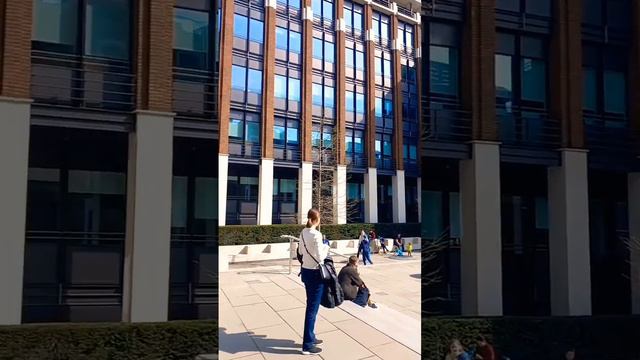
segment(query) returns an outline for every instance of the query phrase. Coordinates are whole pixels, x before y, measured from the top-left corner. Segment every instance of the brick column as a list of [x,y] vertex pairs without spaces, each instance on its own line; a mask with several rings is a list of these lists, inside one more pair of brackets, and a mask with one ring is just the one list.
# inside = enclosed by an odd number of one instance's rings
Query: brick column
[[393,94],[394,124],[393,143],[394,161],[396,170],[404,170],[403,155],[403,138],[402,99],[401,55],[400,46],[398,39],[398,21],[397,16],[393,15],[391,18],[392,42],[393,66],[393,83],[394,81]]
[[137,79],[137,98],[134,129],[129,135],[129,152],[127,178],[127,220],[123,282],[122,315],[123,321],[135,322],[166,321],[168,314],[172,198],[171,196],[174,116],[172,112],[172,73],[173,43],[166,40],[173,38],[173,0],[142,0],[137,3],[136,14],[136,44],[135,64]]
[[273,137],[274,115],[274,89],[275,84],[274,80],[275,72],[275,39],[276,17],[276,0],[265,0],[264,44],[263,75],[263,89],[261,139],[262,148],[261,149],[263,159],[273,159]]
[[582,2],[578,0],[562,0],[554,2],[554,29],[552,33],[550,57],[550,114],[553,119],[560,122],[561,132],[561,143],[563,148],[583,148],[585,143],[582,113],[582,41],[581,30]]
[[[303,162],[312,163],[313,160],[311,135],[312,131],[312,79],[313,59],[312,55],[313,33],[313,25],[312,0],[303,0],[303,58],[302,87],[302,114],[300,143],[302,154],[301,158]],[[301,216],[301,220],[306,221],[306,211]]]
[[495,47],[495,0],[467,0],[468,18],[465,24],[462,46],[462,83],[468,85],[462,87],[462,101],[466,109],[471,111],[473,126],[473,138],[477,140],[486,140],[493,141],[498,139],[498,125],[496,120],[495,81],[494,57]]
[[368,168],[376,168],[375,147],[376,121],[375,116],[375,46],[373,42],[372,23],[372,16],[373,12],[371,4],[366,4],[364,7],[365,31],[365,35],[366,43],[365,47],[366,55],[366,102],[367,106],[366,123],[366,149]]
[[142,110],[148,110],[166,112],[172,111],[172,76],[173,46],[172,41],[166,41],[173,38],[173,10],[174,0],[142,0],[138,4],[137,15],[136,71],[137,77],[137,109]]
[[[234,15],[234,1],[223,1],[221,26],[220,47],[219,84],[219,103],[218,107],[219,123],[219,154],[228,154],[229,139],[228,138],[230,112],[231,94],[231,84],[232,62]],[[219,214],[223,214],[227,209],[219,209]],[[226,193],[219,195],[226,198]]]
[[337,50],[336,73],[337,87],[336,85],[337,97],[337,137],[336,141],[337,146],[338,162],[339,165],[346,165],[345,125],[346,121],[346,97],[345,90],[346,86],[345,79],[345,30],[346,26],[344,18],[344,0],[336,0],[335,3],[337,22],[336,23],[336,44]]
[[25,235],[29,152],[30,118],[30,85],[31,63],[30,59],[32,18],[32,1],[5,1],[0,1],[0,167],[2,171],[2,185],[0,191],[0,227],[3,232],[0,256],[0,286],[4,294],[0,297],[0,325],[12,325],[21,323]]
[[[418,99],[417,106],[418,118],[419,140],[417,152],[418,162],[418,171],[421,171],[422,165],[421,156],[422,158],[422,141],[425,141],[422,137],[423,121],[423,113],[422,102],[423,90],[422,92],[423,81],[428,84],[428,81],[423,79],[423,73],[422,71],[423,61],[428,61],[428,59],[422,59],[422,39],[423,31],[422,26],[418,24],[415,26],[414,33],[414,40],[416,77],[417,95]],[[421,186],[421,182],[418,182],[419,192]],[[420,203],[421,196],[418,197]],[[429,73],[424,75],[429,76]]]

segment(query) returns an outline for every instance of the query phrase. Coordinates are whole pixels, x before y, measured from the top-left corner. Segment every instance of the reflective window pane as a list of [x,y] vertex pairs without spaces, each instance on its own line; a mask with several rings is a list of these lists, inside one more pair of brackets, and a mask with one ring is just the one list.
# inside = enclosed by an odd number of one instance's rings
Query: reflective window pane
[[235,89],[244,91],[246,90],[245,85],[246,87],[246,70],[243,66],[233,65],[232,68],[232,88]]
[[239,139],[243,139],[244,135],[243,127],[243,123],[242,120],[232,118],[230,121],[229,128],[229,136],[233,138]]
[[500,98],[512,98],[513,87],[512,86],[512,75],[511,56],[505,55],[495,55],[495,76],[496,92],[496,96]]
[[130,11],[131,5],[128,0],[112,0],[108,1],[100,0],[87,0],[85,12],[85,47],[84,51],[86,55],[125,60],[129,60],[131,31],[130,30]]
[[275,33],[276,35],[276,48],[284,50],[287,50],[288,42],[287,29],[279,27],[276,27]]
[[597,74],[595,69],[591,68],[583,68],[583,108],[588,110],[595,111],[597,110]]
[[324,89],[324,106],[329,108],[333,108],[334,106],[334,91],[333,87],[325,86]]
[[176,8],[174,22],[174,41],[173,39],[174,48],[177,49],[207,53],[209,48],[209,18],[208,13],[201,11],[197,11],[179,8]]
[[322,85],[317,84],[313,83],[312,86],[312,101],[313,105],[315,105],[322,106],[323,102],[322,87]]
[[275,75],[274,80],[274,94],[276,98],[286,99],[287,97],[287,78],[283,76],[277,75]]
[[260,142],[260,124],[255,122],[247,122],[246,125],[246,137],[245,141],[251,143],[256,143],[256,144]]
[[625,75],[623,72],[611,71],[604,71],[604,107],[606,112],[620,114],[626,114],[626,84]]
[[262,92],[262,71],[253,69],[249,69],[248,72],[248,83],[247,90],[254,93],[261,94]]
[[290,78],[288,80],[288,99],[291,101],[299,101],[300,99],[300,79]]
[[457,52],[455,49],[438,46],[430,46],[430,88],[432,92],[442,94],[456,96],[458,93],[458,63]]
[[313,38],[312,49],[313,47],[313,58],[318,59],[323,59],[323,41],[319,39],[315,38]]
[[289,36],[289,40],[290,42],[289,47],[289,51],[293,52],[298,54],[301,53],[301,34],[297,32],[293,31],[290,31]]
[[263,42],[263,22],[255,19],[250,19],[249,24],[249,39],[256,42],[261,43]]
[[522,99],[532,101],[540,102],[544,103],[546,100],[546,67],[544,61],[531,59],[523,58],[521,64],[521,79],[522,77],[521,93]]
[[248,21],[247,17],[238,14],[234,14],[234,36],[237,37],[245,39],[249,38],[248,37]]
[[67,45],[73,47],[76,43],[78,15],[78,5],[77,0],[60,0],[56,1],[44,0],[35,0],[33,6],[33,14],[34,18],[33,22],[32,39],[34,40],[51,43]]

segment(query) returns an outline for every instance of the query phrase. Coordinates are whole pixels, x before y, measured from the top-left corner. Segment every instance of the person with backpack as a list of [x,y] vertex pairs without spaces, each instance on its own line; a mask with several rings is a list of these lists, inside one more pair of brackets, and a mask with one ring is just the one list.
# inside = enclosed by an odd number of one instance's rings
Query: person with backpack
[[367,237],[367,236],[364,229],[362,229],[358,240],[358,248],[356,257],[359,258],[363,248],[363,242]]
[[366,234],[364,234],[364,238],[361,242],[361,247],[363,258],[363,262],[364,266],[366,266],[368,261],[370,265],[372,265],[371,254],[370,241]]
[[302,355],[308,355],[319,354],[322,350],[317,346],[323,342],[316,338],[314,331],[317,316],[319,309],[327,284],[323,278],[321,266],[323,266],[329,252],[329,246],[323,243],[323,238],[322,233],[316,229],[320,223],[320,214],[318,210],[313,208],[308,211],[306,227],[302,231],[300,235],[300,245],[298,249],[301,254],[301,279],[305,286],[307,300],[306,305],[303,336]]

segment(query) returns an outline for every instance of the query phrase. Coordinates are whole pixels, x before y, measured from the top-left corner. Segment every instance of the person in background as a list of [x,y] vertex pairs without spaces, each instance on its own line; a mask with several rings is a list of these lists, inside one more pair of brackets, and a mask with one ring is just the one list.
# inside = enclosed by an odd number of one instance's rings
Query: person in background
[[411,242],[410,242],[407,244],[408,256],[412,256],[413,247],[413,243]]
[[350,300],[363,307],[368,305],[373,308],[377,308],[377,305],[370,300],[370,292],[361,278],[357,270],[357,266],[358,258],[354,256],[350,256],[347,264],[340,271],[338,277],[339,282],[344,292],[344,296],[346,300]]
[[366,234],[362,242],[361,242],[363,261],[363,263],[366,267],[368,261],[370,265],[372,265],[371,254],[370,241]]
[[404,242],[400,233],[397,234],[397,239],[400,246],[400,248],[403,254],[405,251]]
[[453,339],[449,347],[449,351],[446,356],[444,360],[473,360],[469,354],[465,350],[461,343],[458,339]]
[[486,339],[483,335],[479,335],[476,339],[476,345],[477,343],[476,352],[476,359],[481,360],[496,360],[495,351],[493,347]]
[[387,248],[385,239],[381,236],[379,238],[381,249],[382,249],[384,254],[386,254],[389,250]]
[[358,244],[358,249],[356,257],[359,258],[362,251],[362,246],[363,242],[367,236],[364,229],[362,229],[359,237]]
[[323,244],[328,245],[330,245],[330,243],[326,236],[327,235],[323,235]]

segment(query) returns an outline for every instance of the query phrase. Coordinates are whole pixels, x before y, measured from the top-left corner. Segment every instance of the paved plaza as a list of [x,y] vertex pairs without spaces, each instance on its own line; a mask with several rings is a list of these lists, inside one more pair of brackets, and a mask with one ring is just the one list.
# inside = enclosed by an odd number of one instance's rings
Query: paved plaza
[[[341,360],[378,359],[389,360],[420,359],[420,258],[418,253],[411,258],[379,255],[373,255],[374,266],[358,266],[361,276],[372,292],[372,299],[379,305],[378,309],[362,308],[346,300],[339,308],[329,309],[321,307],[316,325],[316,336],[325,342],[320,347],[324,350],[319,355],[305,356],[300,354],[305,310],[305,292],[303,284],[298,276],[299,264],[294,260],[292,274],[288,274],[288,260],[231,265],[230,271],[220,273],[219,338],[220,349],[219,358],[248,360],[289,359],[303,358],[308,359]],[[337,272],[346,264],[346,258],[334,256]]]

